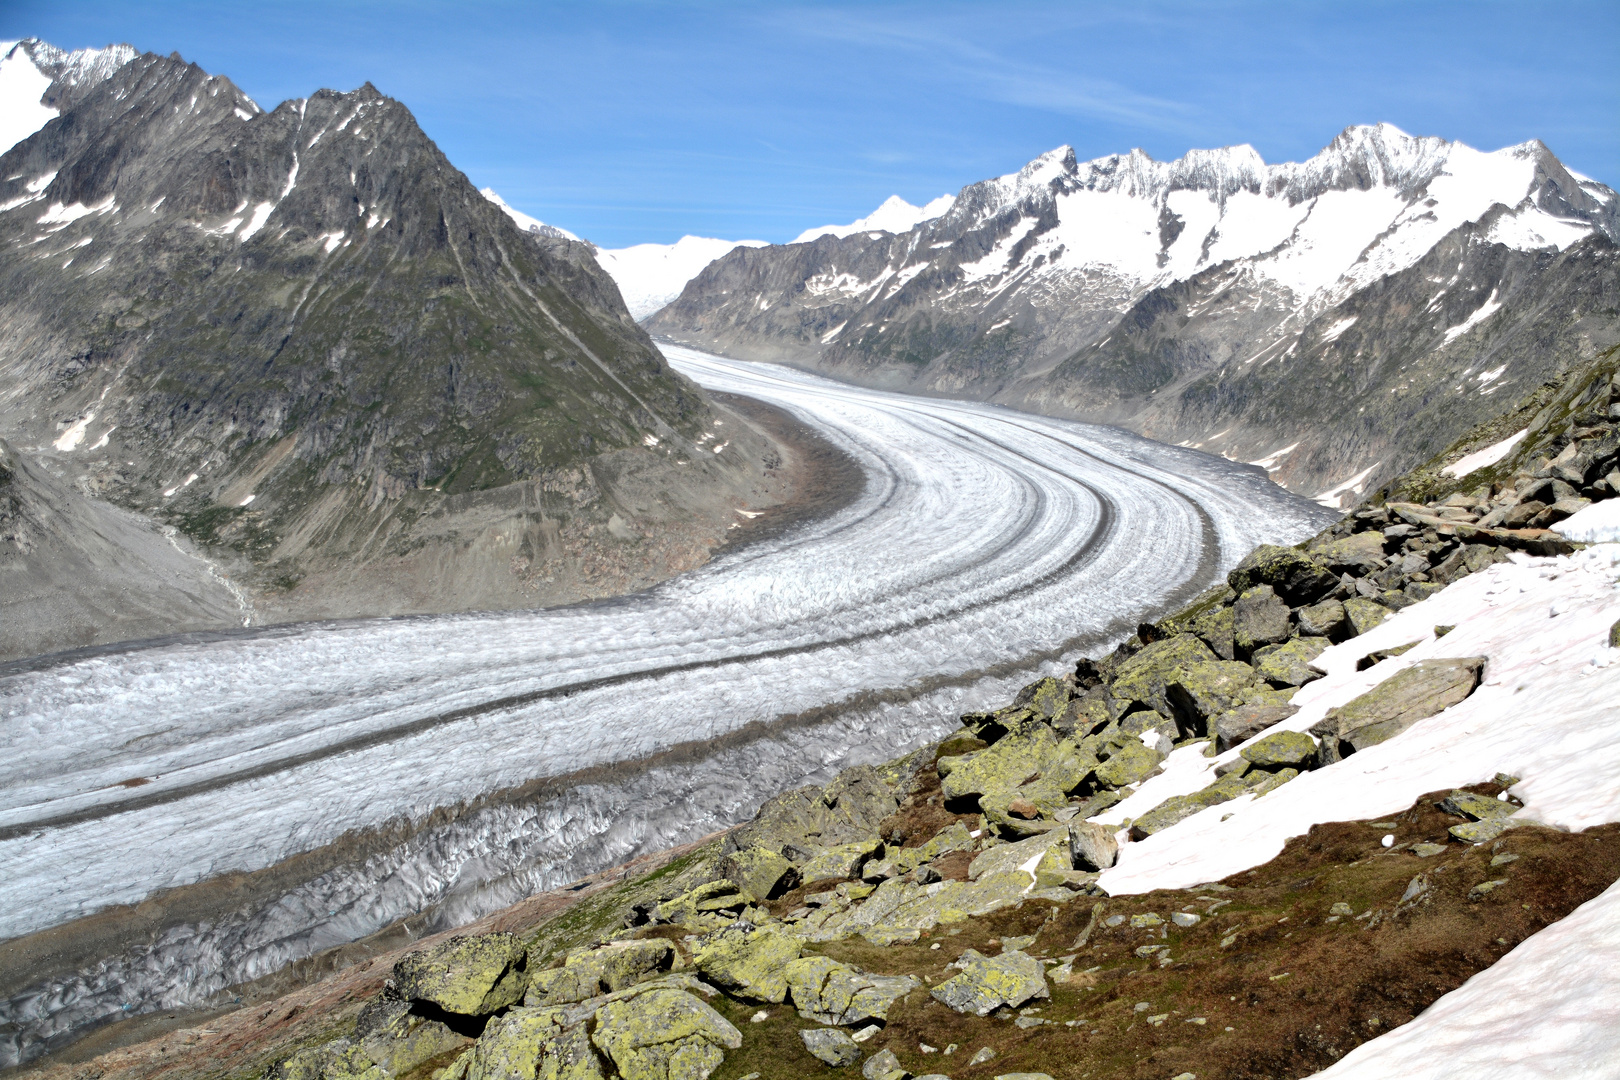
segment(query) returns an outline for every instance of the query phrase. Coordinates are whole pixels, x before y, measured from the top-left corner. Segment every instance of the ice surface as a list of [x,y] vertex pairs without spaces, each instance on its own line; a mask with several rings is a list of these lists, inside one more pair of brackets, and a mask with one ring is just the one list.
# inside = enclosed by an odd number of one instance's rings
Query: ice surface
[[[0,858],[8,872],[0,935],[13,936],[227,871],[262,868],[355,831],[411,821],[538,779],[642,759],[683,743],[715,747],[690,764],[631,769],[627,778],[560,792],[551,802],[493,806],[423,830],[388,854],[297,887],[282,904],[181,932],[83,978],[18,997],[0,1015],[35,1032],[111,1010],[161,1008],[190,986],[220,986],[236,944],[254,942],[242,962],[259,974],[437,904],[451,925],[542,888],[747,817],[760,800],[845,762],[884,760],[954,726],[961,711],[998,700],[1075,649],[1097,650],[1132,629],[1142,612],[1197,588],[1263,541],[1291,542],[1320,528],[1324,513],[1240,465],[1113,431],[993,407],[852,388],[785,368],[736,362],[669,347],[674,366],[710,389],[749,394],[786,407],[852,456],[867,475],[866,492],[839,514],[737,550],[649,592],[605,603],[544,611],[318,624],[109,652],[0,676]],[[753,722],[767,724],[757,741],[727,743]]]
[[1441,473],[1458,478],[1464,477],[1475,471],[1495,464],[1507,456],[1527,433],[1529,429],[1523,429],[1492,445],[1466,455],[1455,462],[1443,468]]

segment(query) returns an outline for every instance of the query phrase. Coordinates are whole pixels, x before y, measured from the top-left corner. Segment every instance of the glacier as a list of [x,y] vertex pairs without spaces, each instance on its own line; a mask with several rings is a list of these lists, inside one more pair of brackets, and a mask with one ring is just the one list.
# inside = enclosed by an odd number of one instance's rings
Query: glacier
[[749,395],[789,410],[860,463],[865,491],[840,513],[723,552],[705,567],[639,595],[551,610],[306,624],[109,647],[0,668],[0,860],[8,870],[0,936],[15,939],[175,888],[277,865],[294,855],[338,851],[319,874],[258,901],[162,928],[141,944],[15,993],[0,1004],[0,1060],[22,1060],[107,1017],[192,1005],[323,949],[362,938],[408,916],[428,926],[457,926],[535,892],[748,819],[764,799],[857,763],[883,761],[950,731],[959,713],[1004,699],[1021,684],[1129,635],[1140,616],[1187,600],[1261,542],[1296,542],[1335,516],[1268,482],[1263,470],[1112,430],[976,404],[856,388],[784,367],[750,364],[667,346],[672,364],[710,390]]

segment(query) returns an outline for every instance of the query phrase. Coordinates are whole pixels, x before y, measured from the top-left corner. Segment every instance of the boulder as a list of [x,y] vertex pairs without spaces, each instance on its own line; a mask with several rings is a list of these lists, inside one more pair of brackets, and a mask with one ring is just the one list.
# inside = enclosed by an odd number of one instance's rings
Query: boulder
[[1384,555],[1385,535],[1377,529],[1310,546],[1310,554],[1334,574],[1352,573],[1358,576],[1363,576],[1381,569],[1387,561]]
[[611,1060],[623,1080],[704,1080],[724,1061],[724,1050],[741,1048],[741,1033],[707,1004],[680,990],[658,990],[621,1001],[610,1002],[597,1010],[591,1042]]
[[1291,609],[1275,593],[1271,586],[1262,584],[1251,588],[1239,596],[1234,606],[1234,647],[1239,657],[1246,657],[1263,645],[1280,643],[1289,637]]
[[1084,871],[1101,871],[1114,865],[1117,860],[1118,844],[1114,830],[1106,826],[1086,821],[1074,821],[1069,824],[1068,831],[1071,862],[1074,869]]
[[1347,617],[1344,605],[1339,600],[1329,599],[1316,604],[1303,607],[1296,612],[1296,620],[1299,631],[1303,635],[1331,638],[1341,634],[1346,628]]
[[1463,700],[1477,687],[1487,658],[1480,657],[1422,661],[1394,675],[1365,694],[1330,712],[1310,730],[1321,738],[1322,759],[1326,763],[1385,741],[1421,720]]
[[803,1029],[800,1036],[807,1051],[813,1056],[824,1063],[835,1068],[844,1068],[854,1064],[860,1060],[861,1053],[859,1045],[845,1032],[837,1028]]
[[1360,635],[1376,627],[1390,615],[1389,609],[1369,599],[1362,597],[1355,597],[1344,602],[1345,613],[1353,635]]
[[1056,825],[1053,815],[1068,805],[1066,792],[1054,782],[1041,778],[1015,788],[995,788],[980,795],[979,805],[986,821],[997,828],[1004,837],[1024,838],[1049,829]]
[[976,881],[985,875],[1006,872],[1031,873],[1022,869],[1034,859],[1035,874],[1044,866],[1060,870],[1074,869],[1068,847],[1068,829],[1060,827],[1017,843],[999,844],[986,850],[973,859],[969,866],[968,875],[970,881]]
[[1227,575],[1228,585],[1240,596],[1258,586],[1269,586],[1291,606],[1313,603],[1334,590],[1338,585],[1338,576],[1295,549],[1273,545],[1261,545]]
[[799,883],[800,874],[789,860],[777,851],[755,845],[726,854],[721,860],[720,869],[722,874],[742,891],[759,900],[771,899],[789,891]]
[[[1198,791],[1185,795],[1173,796],[1134,820],[1131,826],[1131,837],[1136,840],[1144,839],[1177,823],[1208,807],[1220,804],[1248,791],[1257,783],[1244,762],[1244,768],[1229,769],[1213,783]],[[1267,775],[1256,770],[1259,776]]]
[[1476,821],[1490,820],[1505,817],[1515,812],[1519,807],[1507,801],[1460,790],[1455,790],[1437,805],[1445,813],[1472,818]]
[[735,995],[759,1002],[781,1003],[787,995],[787,984],[783,971],[786,964],[799,957],[802,947],[798,938],[775,930],[738,926],[722,929],[701,939],[693,951],[693,963],[706,980]]
[[405,956],[393,968],[393,981],[400,996],[408,1000],[428,1002],[449,1013],[470,1016],[486,1015],[520,1001],[526,988],[525,947],[513,933],[494,933],[469,937],[455,937],[435,946]]
[[956,1012],[984,1016],[1003,1006],[1016,1008],[1031,1000],[1050,998],[1042,963],[1016,950],[988,958],[969,948],[952,966],[960,969],[960,973],[934,987],[930,992],[932,997]]
[[1110,695],[1107,689],[1099,686],[1088,690],[1083,695],[1068,702],[1063,711],[1052,723],[1053,728],[1062,735],[1083,737],[1100,729],[1114,718],[1109,706]]
[[1223,605],[1200,615],[1188,625],[1188,629],[1206,643],[1218,658],[1225,660],[1235,660],[1234,643],[1234,614],[1231,606]]
[[563,967],[534,973],[524,999],[525,1006],[532,1007],[570,1003],[627,988],[644,978],[670,969],[675,957],[674,948],[667,940],[651,939],[611,943],[591,949],[576,950],[565,956]]
[[1148,748],[1139,738],[1130,738],[1104,763],[1096,767],[1095,773],[1099,784],[1111,788],[1120,788],[1144,779],[1156,769],[1165,756],[1156,750]]
[[863,1080],[907,1080],[912,1075],[901,1066],[897,1058],[891,1050],[885,1049],[875,1054],[863,1065],[862,1074]]
[[1016,788],[1037,774],[1066,792],[1077,786],[1090,773],[1091,763],[1077,754],[1074,745],[1063,740],[1046,724],[1037,724],[1017,734],[1007,736],[985,750],[962,756],[942,781],[942,791],[948,800],[980,795],[989,790]]
[[1257,683],[1256,671],[1247,664],[1235,661],[1213,660],[1186,663],[1176,668],[1173,681],[1167,683],[1166,696],[1175,713],[1180,735],[1188,737],[1206,735],[1214,718],[1238,706],[1253,690]]
[[517,1008],[491,1020],[467,1057],[466,1080],[601,1080],[605,1075],[582,1022],[568,1023],[563,1010],[554,1008]]
[[1617,620],[1609,630],[1607,638],[1607,645],[1611,648],[1620,648],[1620,620]]
[[1267,736],[1244,748],[1240,755],[1243,759],[1260,768],[1273,770],[1289,767],[1304,769],[1311,767],[1317,761],[1318,751],[1317,743],[1310,735],[1296,731],[1282,731]]
[[1259,782],[1252,787],[1253,794],[1258,798],[1297,777],[1300,773],[1300,769],[1290,768],[1283,768],[1274,772],[1267,772],[1263,770],[1256,770],[1245,777],[1246,781],[1252,782],[1258,779]]
[[1191,633],[1182,633],[1150,644],[1118,665],[1110,689],[1116,718],[1130,712],[1134,702],[1167,716],[1173,712],[1166,696],[1166,688],[1177,679],[1180,669],[1186,664],[1217,660],[1216,656],[1201,639]]
[[1015,705],[1027,707],[1039,718],[1049,722],[1061,715],[1071,696],[1070,688],[1057,678],[1045,677],[1024,688],[1015,700]]
[[895,977],[873,975],[824,956],[809,956],[789,962],[784,969],[792,1001],[801,1016],[820,1023],[851,1026],[871,1021],[886,1021],[888,1011],[893,1004],[922,984],[911,975]]
[[871,858],[882,857],[885,847],[881,838],[874,836],[863,840],[822,849],[815,853],[799,870],[801,885],[825,880],[855,878],[860,875],[861,867]]
[[1328,641],[1322,637],[1298,637],[1277,645],[1267,646],[1256,651],[1253,656],[1253,672],[1277,687],[1298,687],[1320,677],[1324,674],[1310,665],[1328,648]]
[[1299,712],[1299,707],[1291,704],[1264,704],[1250,703],[1225,713],[1216,718],[1214,725],[1217,752],[1223,752],[1247,740],[1262,731]]

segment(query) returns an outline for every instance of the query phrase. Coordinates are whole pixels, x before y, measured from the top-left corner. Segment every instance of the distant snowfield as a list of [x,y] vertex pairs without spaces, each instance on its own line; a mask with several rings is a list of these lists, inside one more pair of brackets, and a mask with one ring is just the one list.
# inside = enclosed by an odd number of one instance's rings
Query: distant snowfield
[[[763,799],[857,763],[884,761],[953,729],[960,713],[1006,700],[1022,684],[1130,632],[1144,612],[1196,590],[1264,541],[1293,542],[1321,528],[1326,512],[1268,482],[1259,470],[1110,430],[979,405],[860,390],[792,370],[667,348],[672,364],[707,388],[753,395],[791,410],[853,457],[867,475],[865,493],[841,513],[739,549],[656,589],[610,602],[543,611],[317,624],[103,654],[0,677],[0,864],[7,868],[0,937],[22,934],[230,870],[253,870],[390,821],[414,821],[502,789],[599,765],[638,761],[678,744],[711,745],[708,757],[632,769],[530,802],[493,804],[414,834],[395,848],[297,886],[271,906],[177,929],[66,984],[40,987],[0,1003],[0,1023],[31,1033],[68,1028],[114,1012],[171,1008],[438,904],[460,924],[536,891],[750,818]],[[750,741],[716,743],[752,723],[809,715]]]
[[0,42],[0,155],[8,151],[19,142],[36,132],[58,115],[57,110],[40,104],[40,99],[52,80],[39,70],[16,41]]
[[795,244],[812,242],[825,234],[840,238],[864,231],[907,232],[919,223],[944,215],[954,204],[956,196],[944,194],[920,207],[913,205],[896,195],[891,195],[871,214],[846,225],[827,225],[806,230],[790,242]]
[[642,244],[620,249],[598,249],[597,261],[617,283],[632,317],[638,320],[647,318],[678,297],[687,284],[712,262],[738,247],[765,247],[768,243],[757,240],[732,241],[687,235],[673,244]]

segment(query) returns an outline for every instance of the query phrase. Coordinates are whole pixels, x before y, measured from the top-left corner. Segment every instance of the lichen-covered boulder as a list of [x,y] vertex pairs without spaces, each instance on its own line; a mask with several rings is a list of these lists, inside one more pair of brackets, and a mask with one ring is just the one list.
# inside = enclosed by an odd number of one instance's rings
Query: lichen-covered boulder
[[922,984],[914,976],[894,977],[873,975],[823,956],[810,956],[795,960],[786,965],[784,971],[793,1004],[802,1017],[822,1023],[850,1026],[873,1020],[886,1021],[889,1007]]
[[1176,668],[1173,680],[1167,684],[1167,699],[1188,728],[1182,735],[1206,734],[1211,720],[1239,705],[1257,685],[1256,671],[1247,664],[1233,661],[1215,660],[1188,663]]
[[1133,839],[1142,840],[1175,824],[1206,808],[1228,801],[1250,790],[1255,782],[1246,777],[1247,768],[1227,772],[1211,784],[1193,793],[1171,797],[1133,821],[1130,832]]
[[471,1043],[468,1037],[458,1033],[442,1022],[415,1014],[406,1002],[389,998],[379,998],[364,1008],[357,1019],[353,1040],[368,1060],[390,1076],[404,1075],[422,1064]]
[[862,1073],[863,1080],[906,1080],[912,1075],[901,1066],[893,1050],[885,1049],[871,1056],[863,1066]]
[[1105,763],[1096,767],[1095,772],[1098,783],[1104,787],[1117,788],[1126,786],[1144,779],[1158,768],[1165,755],[1144,745],[1141,739],[1128,739]]
[[1223,752],[1286,719],[1299,711],[1299,707],[1291,704],[1264,704],[1250,703],[1239,707],[1216,718],[1214,725],[1217,751]]
[[1201,613],[1187,624],[1187,629],[1204,641],[1217,657],[1223,660],[1235,660],[1234,643],[1234,616],[1232,607],[1227,603]]
[[340,1039],[331,1043],[302,1050],[288,1059],[266,1070],[266,1080],[388,1080],[392,1076],[370,1059],[363,1049],[346,1039]]
[[1117,860],[1118,842],[1115,836],[1115,830],[1107,826],[1085,821],[1073,821],[1068,827],[1071,862],[1074,869],[1084,871],[1100,871],[1112,867]]
[[1385,535],[1374,529],[1338,539],[1314,543],[1309,548],[1309,554],[1334,573],[1351,573],[1361,577],[1382,568],[1388,562],[1384,553]]
[[748,893],[758,900],[767,900],[787,892],[799,883],[800,874],[790,861],[778,851],[755,845],[726,854],[722,859],[720,868],[723,875],[738,887],[738,891]]
[[625,1000],[609,1002],[596,1011],[591,1042],[611,1060],[622,1080],[705,1080],[724,1060],[724,1050],[741,1048],[741,1033],[707,1004],[680,990],[657,990]]
[[738,911],[752,904],[756,899],[752,894],[738,891],[737,886],[727,878],[701,884],[688,892],[660,902],[651,909],[649,916],[652,922],[692,926],[698,929],[711,929],[723,922],[714,913],[724,911]]
[[611,943],[588,949],[575,950],[566,956],[562,967],[533,973],[523,1002],[527,1007],[570,1003],[626,988],[644,978],[670,968],[674,960],[674,947],[662,938]]
[[1376,627],[1391,614],[1389,609],[1369,599],[1361,597],[1354,597],[1344,602],[1345,613],[1353,635],[1358,636]]
[[957,1012],[983,1016],[1003,1006],[1016,1008],[1031,1000],[1051,997],[1042,963],[1021,952],[1007,952],[995,957],[986,957],[969,948],[953,966],[959,968],[960,973],[934,987],[930,992],[932,997]]
[[1068,805],[1066,792],[1055,783],[1042,778],[1014,788],[995,788],[980,794],[979,805],[987,822],[996,827],[1002,836],[1022,838],[1046,831],[1055,826],[1053,815]]
[[1313,603],[1334,590],[1338,584],[1338,577],[1296,549],[1272,545],[1260,545],[1227,575],[1228,585],[1240,596],[1256,586],[1269,586],[1290,605]]
[[564,1010],[553,1008],[517,1008],[490,1021],[474,1046],[468,1059],[466,1080],[603,1080],[605,1073],[588,1037],[582,1017],[571,1023]]
[[1281,644],[1262,648],[1255,652],[1253,658],[1253,672],[1278,687],[1297,687],[1322,677],[1323,673],[1310,666],[1328,647],[1328,641],[1322,637],[1300,637],[1291,639]]
[[455,937],[436,946],[407,955],[395,965],[392,979],[401,998],[429,1002],[450,1013],[471,1016],[486,1015],[521,1000],[528,980],[524,967],[526,950],[517,937],[509,933],[495,933],[469,937]]
[[942,782],[942,790],[947,800],[976,796],[993,789],[1017,787],[1037,773],[1066,792],[1079,784],[1089,772],[1089,763],[1076,754],[1074,745],[1063,740],[1047,725],[1039,724],[1000,740],[987,749],[962,757]]
[[1486,657],[1424,660],[1395,674],[1366,693],[1329,713],[1310,730],[1322,740],[1322,758],[1325,763],[1390,739],[1412,725],[1467,698],[1479,684]]
[[1340,636],[1346,627],[1346,612],[1343,604],[1339,600],[1329,599],[1316,604],[1302,607],[1296,612],[1296,623],[1302,635],[1330,638]]
[[1028,707],[1041,719],[1049,722],[1061,715],[1071,696],[1070,687],[1058,679],[1046,677],[1024,688],[1014,701],[1016,705]]
[[859,1061],[861,1054],[860,1047],[848,1033],[837,1028],[803,1029],[800,1035],[806,1050],[813,1056],[824,1063],[835,1068],[849,1067]]
[[1239,596],[1234,606],[1234,645],[1239,656],[1248,656],[1264,645],[1281,643],[1289,637],[1291,612],[1288,605],[1277,596],[1270,585],[1261,584],[1250,588]]
[[[990,848],[975,857],[969,865],[968,875],[971,882],[986,875],[1003,872],[1038,873],[1044,863],[1055,869],[1074,869],[1068,850],[1068,829],[1062,827],[1016,843],[1000,844]],[[1024,868],[1033,865],[1033,871]]]
[[1190,633],[1182,633],[1150,644],[1119,664],[1109,689],[1114,705],[1115,716],[1119,717],[1130,711],[1133,703],[1139,703],[1165,716],[1173,716],[1174,710],[1166,694],[1168,685],[1176,681],[1181,669],[1189,664],[1216,661],[1215,653],[1198,637]]
[[881,857],[886,849],[881,837],[873,836],[865,839],[819,850],[799,871],[800,883],[806,885],[825,880],[855,878],[859,876],[861,868],[867,861],[875,857]]
[[786,965],[800,956],[802,944],[798,938],[776,930],[737,926],[725,928],[700,940],[693,952],[693,963],[707,980],[736,995],[760,1002],[781,1003],[787,994],[787,983],[783,973]]
[[1315,763],[1318,755],[1317,743],[1310,735],[1296,731],[1281,731],[1267,736],[1244,748],[1240,754],[1243,759],[1262,769],[1277,769],[1287,767],[1299,769],[1308,768]]

